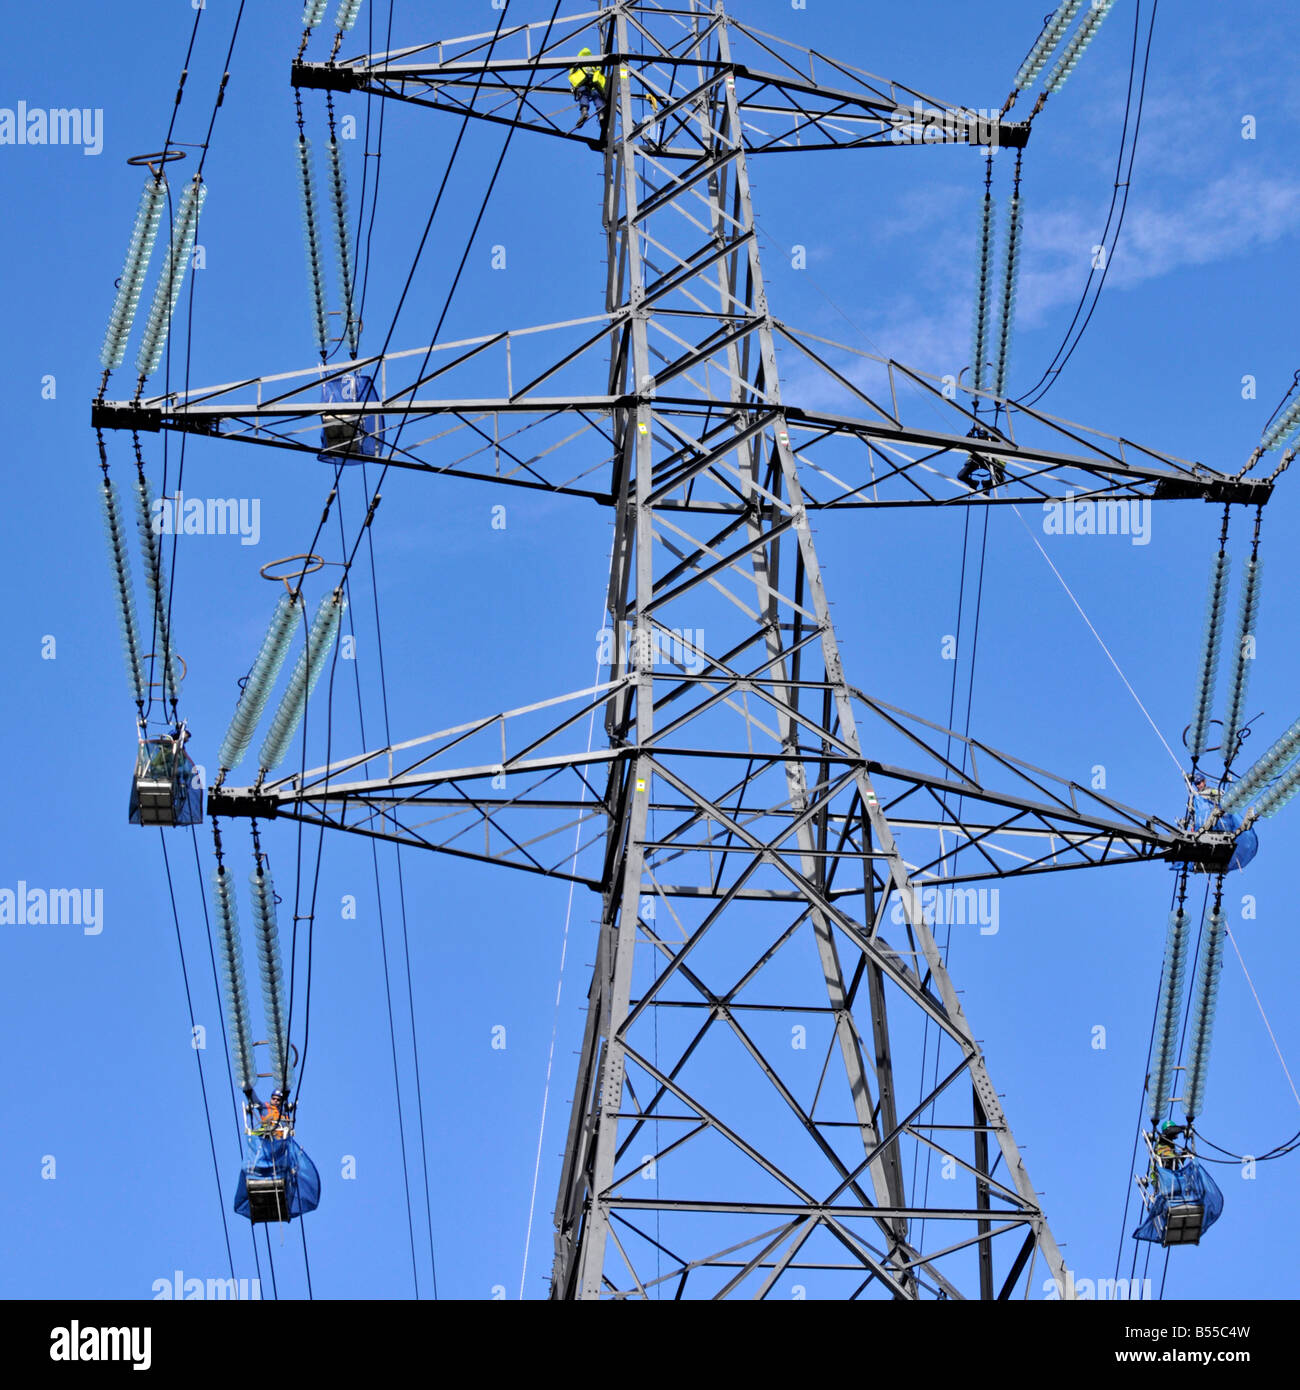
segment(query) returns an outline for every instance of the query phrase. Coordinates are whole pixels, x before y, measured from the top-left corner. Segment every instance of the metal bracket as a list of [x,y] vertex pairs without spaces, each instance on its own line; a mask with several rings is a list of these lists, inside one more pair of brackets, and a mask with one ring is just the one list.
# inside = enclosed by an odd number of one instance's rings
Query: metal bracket
[[1184,834],[1177,836],[1169,855],[1171,862],[1190,864],[1197,868],[1218,872],[1226,872],[1232,857],[1237,837],[1233,834],[1222,832],[1200,832],[1196,834]]
[[291,70],[291,83],[296,88],[317,89],[348,92],[359,90],[361,86],[361,74],[355,69],[333,65],[295,61]]
[[249,789],[214,789],[208,793],[208,815],[213,816],[224,816],[267,819],[274,819],[277,814],[277,801],[274,796]]
[[162,409],[129,404],[96,401],[92,403],[91,426],[96,429],[127,429],[143,432],[160,432],[162,427]]
[[1180,500],[1200,498],[1210,503],[1239,503],[1252,506],[1261,506],[1268,503],[1275,485],[1266,479],[1214,479],[1202,484],[1171,479],[1162,479],[1156,484],[1154,500]]

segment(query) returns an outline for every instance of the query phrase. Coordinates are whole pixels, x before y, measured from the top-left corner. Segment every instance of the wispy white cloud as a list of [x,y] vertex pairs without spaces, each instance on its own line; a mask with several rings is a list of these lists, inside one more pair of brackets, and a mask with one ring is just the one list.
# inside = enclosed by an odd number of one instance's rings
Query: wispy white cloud
[[[1300,180],[1267,174],[1243,167],[1199,185],[1133,192],[1104,293],[1124,292],[1184,269],[1226,262],[1294,236],[1300,223]],[[937,196],[928,203],[928,218],[918,200],[911,234],[924,236],[928,245],[945,248],[924,279],[928,294],[902,290],[883,294],[872,306],[849,314],[878,352],[938,373],[958,370],[968,360],[972,309],[972,266],[960,252],[969,249],[969,204]],[[1079,299],[1105,225],[1099,209],[1078,204],[1037,209],[1030,203],[1026,215],[1026,239],[1017,305],[1017,325],[1027,328],[1039,327]]]
[[[1300,224],[1300,186],[1284,124],[1300,107],[1300,92],[1275,56],[1288,50],[1287,23],[1277,16],[1247,17],[1227,8],[1208,24],[1189,27],[1163,15],[1158,25],[1126,218],[1103,293],[1118,296],[1191,269],[1228,263],[1288,242]],[[940,375],[959,370],[969,362],[978,181],[943,176],[911,187],[885,183],[875,210],[850,242],[817,259],[816,274],[843,312],[825,303],[800,325]],[[1129,50],[1127,33],[1105,63],[1093,64],[1044,110],[1026,164],[1026,235],[1016,316],[1018,329],[1061,333],[1088,279],[1095,247],[1103,238],[1125,108]],[[999,154],[994,183],[1000,197],[1009,184],[1009,150]],[[1241,119],[1256,114],[1261,122],[1258,141],[1241,139]]]
[[[1129,289],[1184,268],[1228,260],[1294,235],[1300,208],[1300,181],[1240,169],[1219,177],[1197,189],[1131,200],[1107,281],[1107,289]],[[1027,219],[1025,266],[1018,309],[1021,320],[1031,325],[1062,304],[1078,297],[1105,226],[1095,212],[1074,207],[1052,210]]]
[[1300,208],[1300,181],[1264,176],[1246,170],[1216,179],[1190,202],[1168,207],[1139,206],[1129,212],[1112,272],[1120,286],[1129,286],[1189,265],[1201,265],[1247,253],[1294,233]]

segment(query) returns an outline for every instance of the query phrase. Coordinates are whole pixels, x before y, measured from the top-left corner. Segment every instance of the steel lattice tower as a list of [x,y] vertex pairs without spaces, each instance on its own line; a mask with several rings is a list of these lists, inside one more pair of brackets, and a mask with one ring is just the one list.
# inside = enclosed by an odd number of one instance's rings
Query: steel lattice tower
[[[1267,500],[1270,488],[1003,403],[977,448],[997,465],[997,485],[982,491],[962,479],[979,414],[897,362],[871,363],[881,389],[870,394],[825,345],[774,318],[765,290],[747,172],[750,154],[891,146],[919,100],[971,143],[1023,144],[1024,126],[979,127],[973,114],[805,53],[747,31],[711,0],[667,6],[623,0],[584,16],[339,63],[294,65],[296,86],[369,92],[589,144],[604,156],[608,277],[603,315],[434,347],[431,369],[411,375],[420,350],[341,365],[379,376],[379,403],[330,405],[332,415],[374,416],[423,435],[385,451],[389,465],[597,499],[615,512],[608,678],[600,684],[250,788],[222,788],[209,798],[212,814],[287,817],[583,883],[601,896],[599,940],[557,1203],[553,1298],[761,1296],[797,1281],[828,1297],[1012,1297],[1066,1270],[921,900],[921,890],[1137,859],[1220,864],[1232,837],[1185,831],[893,707],[848,683],[809,520],[818,510],[862,511],[877,526],[898,506],[982,506],[1063,498]],[[321,371],[311,370],[99,408],[101,425],[173,429],[315,452]],[[610,111],[599,139],[576,133],[544,109],[568,94],[567,72],[586,43],[609,76]],[[842,395],[844,412],[804,409],[781,395],[778,343]],[[902,418],[899,385],[925,396],[949,423],[922,426]],[[603,718],[607,747],[584,752],[581,734],[593,709]],[[738,40],[768,62],[738,58]]]

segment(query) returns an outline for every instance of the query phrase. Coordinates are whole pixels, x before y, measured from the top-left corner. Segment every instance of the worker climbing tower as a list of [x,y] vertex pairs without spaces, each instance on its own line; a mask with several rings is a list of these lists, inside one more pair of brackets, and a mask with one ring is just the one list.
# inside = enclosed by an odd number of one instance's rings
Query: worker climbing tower
[[[1149,860],[1223,870],[1233,836],[1148,815],[888,704],[845,671],[813,533],[816,513],[845,512],[868,533],[901,507],[990,506],[1079,498],[1267,502],[1272,482],[1216,470],[1058,420],[1003,398],[1022,213],[1016,181],[996,349],[984,315],[997,296],[987,263],[976,355],[995,350],[994,392],[982,363],[958,396],[924,374],[802,334],[775,315],[765,288],[748,171],[750,157],[807,150],[907,149],[926,160],[943,144],[1024,148],[1028,127],[941,101],[753,33],[712,0],[672,7],[621,0],[595,12],[357,58],[293,64],[297,94],[366,92],[586,146],[602,161],[608,270],[603,309],[579,319],[369,356],[357,352],[349,289],[344,313],[352,360],[210,388],[95,405],[101,428],[190,431],[349,462],[378,457],[388,466],[596,500],[614,513],[606,672],[596,684],[462,721],[457,727],[274,776],[338,626],[340,597],[326,594],[252,786],[214,785],[207,804],[213,818],[292,819],[581,883],[600,897],[599,935],[556,1206],[553,1298],[765,1296],[797,1282],[813,1297],[1011,1298],[1067,1272],[936,935],[928,894],[1019,875]],[[283,657],[301,580],[276,612],[263,653],[220,757],[225,770],[242,758]],[[579,61],[607,75],[604,125],[575,128],[569,73]],[[779,362],[793,359],[821,382],[816,408],[784,397]],[[587,750],[579,735],[593,711],[603,722],[606,747]],[[318,255],[312,253],[313,318],[324,333]],[[1181,988],[1186,942],[1176,933],[1168,973]],[[986,207],[981,256],[992,257],[992,211]],[[930,413],[923,425],[903,413],[918,398]]]

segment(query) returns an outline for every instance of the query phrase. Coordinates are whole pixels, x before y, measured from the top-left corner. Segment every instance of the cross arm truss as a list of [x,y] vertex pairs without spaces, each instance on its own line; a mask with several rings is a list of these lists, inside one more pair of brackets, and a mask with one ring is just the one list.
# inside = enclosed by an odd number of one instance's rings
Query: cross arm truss
[[[655,506],[664,510],[742,512],[738,458],[754,445],[771,452],[784,437],[803,467],[804,503],[810,510],[1028,504],[1120,508],[1127,503],[1184,499],[1263,505],[1272,494],[1273,481],[1217,469],[981,392],[957,392],[943,378],[774,322],[774,333],[818,380],[818,408],[755,400],[742,412],[718,409],[716,356],[728,347],[742,350],[760,325],[746,320],[702,328],[690,318],[652,319],[649,347],[661,364],[649,389],[659,450],[653,481]],[[103,428],[183,432],[312,455],[323,451],[322,416],[358,422],[357,444],[327,452],[342,463],[372,456],[391,466],[579,497],[615,506],[619,457],[612,419],[635,402],[624,390],[590,390],[599,358],[624,354],[632,318],[618,314],[592,316],[131,401],[95,402],[91,422]],[[377,400],[322,402],[323,384],[354,372],[373,377]],[[1128,515],[1092,518],[1092,523],[1128,525]]]
[[[656,705],[672,715],[648,743],[654,783],[646,802],[662,829],[648,846],[665,897],[798,897],[789,885],[736,884],[748,856],[799,858],[798,827],[820,817],[832,838],[819,857],[871,872],[878,857],[864,838],[865,808],[856,781],[865,773],[918,890],[1049,872],[1153,860],[1214,865],[1231,853],[1232,836],[1182,829],[972,739],[855,692],[862,712],[909,763],[859,755],[799,712],[792,698],[819,700],[824,682],[803,682],[795,693],[735,652],[726,664],[709,659],[685,634],[654,628],[649,638],[667,667],[656,679]],[[500,713],[249,787],[217,787],[208,794],[212,814],[291,819],[600,888],[609,826],[636,796],[630,752],[615,747],[580,750],[581,734],[595,718],[607,723],[628,691],[624,679]],[[722,709],[741,717],[748,731],[749,751],[701,748],[695,735]],[[805,761],[816,751],[821,775],[796,811],[786,785],[786,763]],[[791,747],[763,747],[781,718],[793,720],[805,736]],[[680,788],[676,769],[707,773],[712,794]],[[862,882],[829,882],[827,900],[862,897]],[[890,905],[888,876],[875,875],[882,914]]]
[[684,28],[676,44],[664,26],[643,22],[638,12],[659,6],[627,6],[631,50],[621,50],[611,31],[615,6],[560,19],[553,24],[531,23],[332,62],[295,62],[290,79],[296,87],[365,93],[602,148],[602,137],[574,130],[570,71],[595,66],[605,74],[610,97],[619,82],[629,86],[637,143],[664,158],[695,158],[709,138],[698,129],[698,115],[709,106],[714,87],[726,83],[741,113],[744,149],[750,154],[941,143],[1024,147],[1030,126],[1005,120],[993,109],[978,110],[937,99],[724,16],[712,22],[728,29],[731,51],[726,61],[700,48],[697,34]]

